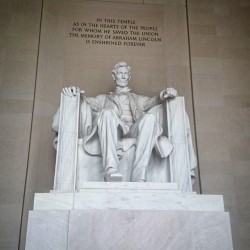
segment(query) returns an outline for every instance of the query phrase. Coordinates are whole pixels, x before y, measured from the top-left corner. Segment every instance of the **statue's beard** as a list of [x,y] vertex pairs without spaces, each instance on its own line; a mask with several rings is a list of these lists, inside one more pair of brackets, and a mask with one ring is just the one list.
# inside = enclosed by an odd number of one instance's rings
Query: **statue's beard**
[[128,86],[128,81],[116,81],[116,85],[120,87],[124,87]]

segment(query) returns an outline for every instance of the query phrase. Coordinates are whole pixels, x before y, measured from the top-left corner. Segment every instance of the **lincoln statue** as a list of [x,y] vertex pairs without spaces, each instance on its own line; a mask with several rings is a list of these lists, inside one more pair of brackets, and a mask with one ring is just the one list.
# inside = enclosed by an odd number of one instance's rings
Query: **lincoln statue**
[[[152,98],[131,93],[131,89],[127,86],[131,77],[131,69],[126,62],[118,62],[112,71],[112,76],[116,86],[114,91],[109,94],[104,94],[93,97],[82,96],[90,106],[94,112],[95,121],[93,128],[84,145],[88,153],[88,144],[98,137],[99,144],[94,149],[93,155],[102,154],[105,181],[122,181],[122,176],[119,170],[119,156],[117,151],[122,148],[120,141],[121,138],[136,138],[136,143],[135,156],[132,168],[132,172],[131,181],[138,182],[142,182],[146,181],[147,168],[153,148],[156,148],[162,157],[167,157],[172,150],[172,146],[168,139],[162,135],[162,127],[157,121],[155,115],[147,112],[148,111],[168,98],[173,98],[177,96],[177,91],[172,88],[168,88],[160,92],[159,96]],[[62,89],[63,95],[74,97],[79,90],[76,86],[67,87]]]

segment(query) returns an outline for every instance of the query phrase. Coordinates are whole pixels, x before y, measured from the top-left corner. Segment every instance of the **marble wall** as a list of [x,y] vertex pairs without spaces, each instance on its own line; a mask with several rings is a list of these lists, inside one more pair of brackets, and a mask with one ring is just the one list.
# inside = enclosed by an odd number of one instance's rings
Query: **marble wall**
[[17,249],[18,247],[21,220],[22,216],[23,200],[29,152],[29,146],[31,129],[34,92],[35,88],[36,72],[40,21],[42,0],[8,1],[1,0],[0,3],[0,98],[0,165],[1,172],[0,179],[1,188],[0,197],[0,249]]
[[[160,91],[168,86],[172,86],[178,89],[180,95],[185,95],[187,108],[191,121],[193,120],[192,98],[188,49],[188,38],[185,6],[182,1],[173,2],[167,1],[159,4],[115,3],[104,3],[93,1],[67,1],[52,0],[43,2],[43,10],[38,68],[31,142],[27,179],[25,193],[23,221],[27,221],[28,211],[33,206],[33,193],[38,192],[47,192],[52,188],[53,180],[55,153],[51,143],[55,134],[50,129],[52,117],[59,105],[59,94],[62,87],[73,83],[84,89],[89,96],[113,90],[113,85],[110,72],[114,64],[120,60],[127,60],[134,70],[131,85],[135,92],[152,96],[157,95]],[[83,40],[69,35],[73,23],[79,20],[84,22],[83,16],[92,22],[98,18],[121,18],[125,16],[131,20],[135,18],[138,23],[152,23],[159,28],[162,42],[158,44],[151,44],[145,48],[141,47],[123,47],[86,45]],[[25,239],[26,223],[22,223],[22,246]],[[199,191],[199,180],[196,186]]]
[[[248,249],[250,244],[250,209],[249,127],[249,109],[250,77],[248,72],[250,55],[249,22],[250,0],[187,0],[187,7],[185,0],[134,0],[90,1],[76,0],[72,1],[50,0],[0,0],[0,117],[1,137],[0,163],[1,175],[0,180],[2,191],[0,197],[0,249],[17,249],[20,236],[20,249],[24,248],[28,210],[33,207],[33,196],[35,192],[47,192],[52,189],[55,153],[51,143],[54,136],[50,128],[52,116],[59,104],[59,93],[61,88],[71,82],[83,88],[91,95],[111,90],[112,86],[109,72],[114,62],[123,58],[129,62],[134,70],[132,86],[137,92],[149,95],[154,95],[167,86],[178,88],[179,94],[186,97],[187,109],[191,120],[193,132],[195,125],[197,129],[198,155],[200,163],[202,193],[208,194],[224,194],[226,210],[230,212],[235,249]],[[69,10],[79,16],[84,2],[106,9],[116,8],[127,12],[142,8],[146,11],[153,11],[152,20],[162,22],[164,42],[157,47],[152,47],[147,51],[129,49],[129,53],[125,53],[124,49],[114,50],[110,48],[104,51],[92,49],[88,50],[75,49],[69,46],[69,38],[65,36]],[[75,40],[76,47],[81,49],[81,44]],[[199,180],[194,188],[199,192]],[[40,25],[41,23],[41,38],[39,44]],[[160,68],[156,74],[155,68]],[[157,79],[154,84],[151,79]]]
[[[50,129],[53,115],[59,106],[59,94],[62,87],[71,84],[77,85],[86,91],[86,95],[91,96],[111,91],[113,87],[111,76],[111,71],[115,63],[120,60],[125,60],[131,65],[133,73],[130,85],[135,92],[151,96],[157,95],[160,91],[168,86],[174,86],[186,99],[186,105],[193,128],[193,106],[190,74],[186,9],[183,1],[169,1],[144,4],[136,1],[128,3],[116,3],[92,1],[81,1],[77,0],[71,1],[52,0],[43,2],[43,10],[37,79],[32,132],[30,146],[31,144],[25,193],[23,222],[22,227],[22,247],[25,239],[26,225],[28,211],[33,207],[33,196],[35,192],[47,192],[52,189],[55,157],[55,152],[52,145],[54,134]],[[162,42],[157,44],[150,43],[147,47],[104,46],[86,45],[84,39],[73,37],[69,34],[72,29],[72,24],[78,20],[83,21],[87,20],[93,22],[98,18],[108,18],[113,19],[123,19],[134,20],[139,24],[146,24],[158,27]],[[199,181],[197,177],[196,190],[199,191]]]
[[250,245],[250,155],[250,76],[249,72],[250,64],[250,1],[231,1],[219,0],[215,1],[197,0],[188,0],[188,16],[190,36],[192,73],[195,111],[200,168],[202,192],[206,194],[224,194],[225,209],[230,212],[234,249],[244,250],[249,249]]

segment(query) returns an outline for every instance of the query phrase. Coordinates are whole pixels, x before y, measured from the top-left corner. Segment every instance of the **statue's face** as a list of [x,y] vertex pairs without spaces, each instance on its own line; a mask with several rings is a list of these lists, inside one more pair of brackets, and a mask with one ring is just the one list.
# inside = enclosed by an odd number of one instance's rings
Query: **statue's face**
[[130,79],[130,73],[127,67],[119,67],[117,71],[116,70],[115,79],[114,77],[117,86],[123,87],[127,86]]

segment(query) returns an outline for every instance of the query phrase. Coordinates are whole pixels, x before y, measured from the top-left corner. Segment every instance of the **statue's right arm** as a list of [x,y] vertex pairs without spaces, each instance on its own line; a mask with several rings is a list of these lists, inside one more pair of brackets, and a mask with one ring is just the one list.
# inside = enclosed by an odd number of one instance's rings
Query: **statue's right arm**
[[[102,94],[95,97],[89,97],[83,96],[83,99],[87,101],[88,104],[90,104],[91,108],[99,111],[103,109],[105,103],[106,97],[107,96]],[[79,92],[82,94],[86,93],[85,92],[84,90],[79,90],[81,89],[77,87],[70,85],[72,86],[66,87],[65,86],[62,90],[62,92],[65,96],[69,96],[72,97],[76,96],[76,93],[80,93]]]
[[69,96],[71,97],[76,96],[76,93],[80,93],[82,94],[86,92],[83,90],[79,90],[81,89],[77,87],[70,85],[72,86],[66,87],[65,86],[62,90],[62,92],[65,96]]

